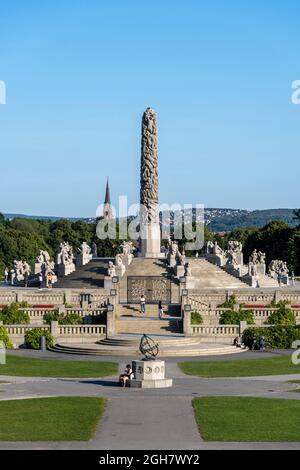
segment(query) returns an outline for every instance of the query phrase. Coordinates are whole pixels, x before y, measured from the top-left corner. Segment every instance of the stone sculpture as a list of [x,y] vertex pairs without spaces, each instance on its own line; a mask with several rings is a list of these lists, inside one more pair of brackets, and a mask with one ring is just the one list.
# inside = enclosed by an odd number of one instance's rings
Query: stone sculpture
[[148,107],[144,113],[142,119],[141,154],[140,192],[140,234],[141,244],[140,246],[141,256],[151,258],[157,258],[161,257],[160,240],[159,209],[158,174],[158,160],[157,137],[157,119],[155,111]]
[[116,269],[114,263],[111,261],[108,262],[108,266],[107,273],[110,278],[111,278],[115,276],[116,276]]
[[75,270],[75,265],[73,261],[74,256],[73,253],[73,249],[71,245],[67,242],[62,242],[59,246],[56,257],[56,261],[58,273],[58,276],[61,277],[65,276],[69,274]]

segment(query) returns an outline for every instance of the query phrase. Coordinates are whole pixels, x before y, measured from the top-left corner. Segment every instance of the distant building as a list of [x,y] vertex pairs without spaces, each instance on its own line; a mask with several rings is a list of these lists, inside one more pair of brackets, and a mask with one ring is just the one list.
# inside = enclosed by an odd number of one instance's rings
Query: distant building
[[106,188],[104,205],[103,208],[103,218],[107,220],[111,220],[113,217],[112,209],[111,205],[110,192],[109,188],[108,177],[107,179]]

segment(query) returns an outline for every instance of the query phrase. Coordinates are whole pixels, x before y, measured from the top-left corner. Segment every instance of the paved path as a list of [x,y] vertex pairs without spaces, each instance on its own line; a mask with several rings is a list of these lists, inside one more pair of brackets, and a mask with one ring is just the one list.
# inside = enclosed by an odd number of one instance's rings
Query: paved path
[[[117,386],[117,377],[97,379],[78,379],[40,378],[0,376],[0,381],[5,381],[10,383],[0,383],[0,400],[20,399],[37,397],[62,396],[104,396],[108,398],[108,404],[102,421],[98,428],[95,438],[87,442],[32,442],[0,443],[0,449],[130,449],[203,449],[300,449],[300,443],[223,443],[202,441],[195,422],[191,401],[195,396],[251,396],[300,400],[300,393],[288,391],[298,387],[285,381],[292,379],[300,379],[300,375],[233,378],[203,378],[184,375],[174,361],[167,361],[167,376],[174,377],[174,385],[171,389],[144,390],[127,388],[123,389]],[[124,357],[119,364],[120,370],[124,370]]]

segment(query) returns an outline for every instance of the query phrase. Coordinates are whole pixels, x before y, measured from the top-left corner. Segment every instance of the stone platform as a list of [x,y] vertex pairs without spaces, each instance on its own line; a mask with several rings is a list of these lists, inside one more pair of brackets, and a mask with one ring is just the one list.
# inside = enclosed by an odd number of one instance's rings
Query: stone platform
[[[179,335],[151,335],[151,337],[159,346],[159,358],[164,357],[186,357],[209,356],[232,354],[240,353],[244,351],[229,344],[217,343],[208,343],[196,337],[186,337]],[[141,334],[118,334],[110,338],[99,340],[98,342],[85,344],[79,343],[64,343],[56,344],[51,350],[56,352],[79,355],[108,356],[123,357],[141,357],[139,350]]]

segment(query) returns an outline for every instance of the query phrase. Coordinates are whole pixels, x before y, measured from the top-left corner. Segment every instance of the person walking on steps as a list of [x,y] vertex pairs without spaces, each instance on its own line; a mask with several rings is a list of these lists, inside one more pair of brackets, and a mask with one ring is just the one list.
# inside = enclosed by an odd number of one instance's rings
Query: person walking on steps
[[142,294],[140,300],[140,312],[143,314],[147,313],[146,312],[146,300],[144,294]]

